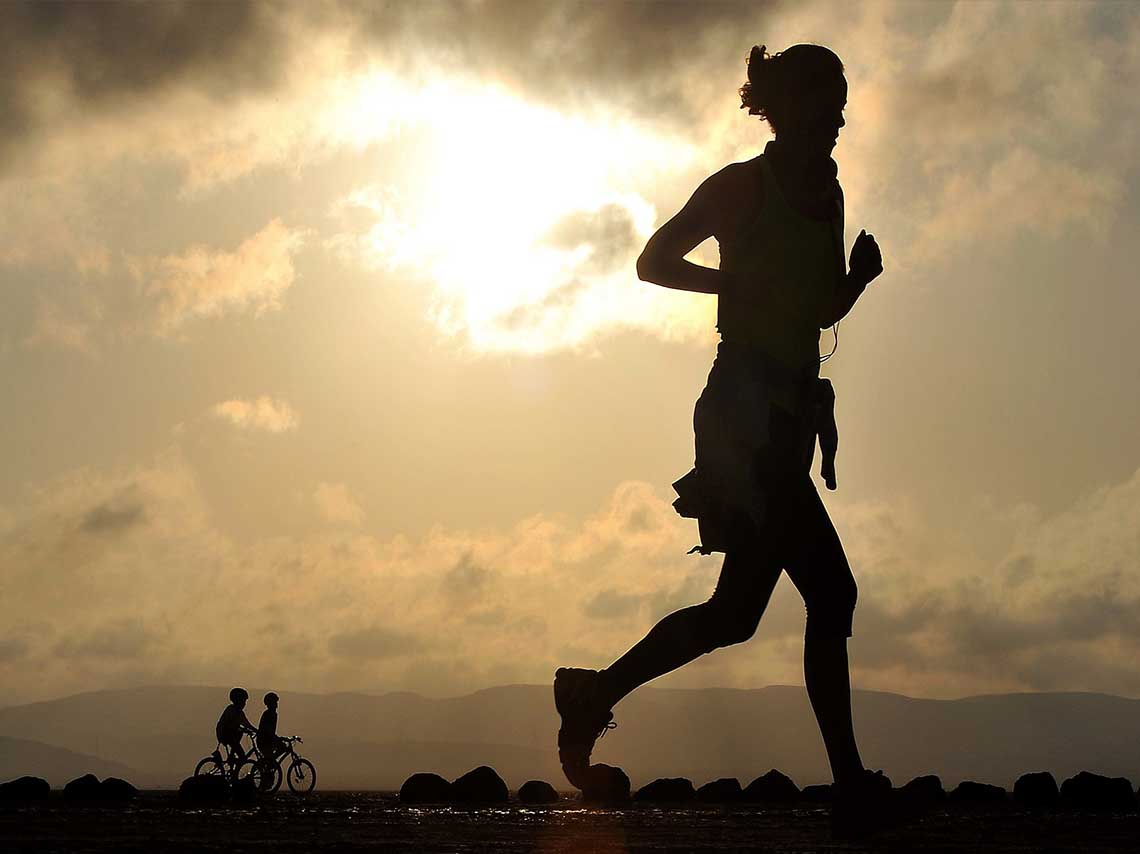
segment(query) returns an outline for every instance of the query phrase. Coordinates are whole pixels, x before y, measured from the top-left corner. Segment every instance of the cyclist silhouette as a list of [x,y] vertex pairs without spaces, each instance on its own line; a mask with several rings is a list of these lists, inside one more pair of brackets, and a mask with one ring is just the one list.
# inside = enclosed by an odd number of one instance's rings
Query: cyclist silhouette
[[240,742],[244,734],[256,735],[256,730],[249,721],[244,711],[249,695],[245,688],[235,687],[229,693],[230,704],[224,709],[216,724],[215,732],[218,742],[229,749],[229,762],[235,768],[240,766],[246,758],[246,753]]
[[[613,706],[638,686],[718,648],[747,641],[755,631],[781,572],[786,570],[804,600],[807,612],[804,651],[805,682],[836,782],[832,825],[837,835],[860,835],[896,820],[887,778],[864,769],[853,732],[847,648],[857,588],[838,536],[810,476],[817,435],[823,451],[821,474],[835,489],[833,392],[829,381],[819,378],[821,329],[837,328],[869,283],[883,271],[875,238],[862,230],[853,245],[848,269],[843,250],[843,198],[832,153],[842,127],[848,88],[840,59],[826,47],[802,43],[774,55],[754,46],[748,60],[748,80],[740,89],[742,107],[768,121],[775,137],[758,157],[725,167],[704,181],[681,210],[652,235],[636,264],[639,278],[665,287],[718,295],[718,353],[694,412],[696,467],[675,483],[677,512],[698,520],[701,553],[725,552],[722,570],[711,599],[663,617],[640,642],[602,671],[560,667],[555,676],[554,697],[562,721],[557,740],[566,778],[580,789],[591,781],[590,755],[597,737],[613,725]],[[684,261],[686,254],[710,236],[717,238],[722,256],[719,270]]]
[[277,734],[279,696],[274,692],[269,692],[264,695],[263,701],[266,707],[260,718],[256,733],[256,745],[259,751],[268,762],[273,762],[279,754],[285,749],[280,738]]

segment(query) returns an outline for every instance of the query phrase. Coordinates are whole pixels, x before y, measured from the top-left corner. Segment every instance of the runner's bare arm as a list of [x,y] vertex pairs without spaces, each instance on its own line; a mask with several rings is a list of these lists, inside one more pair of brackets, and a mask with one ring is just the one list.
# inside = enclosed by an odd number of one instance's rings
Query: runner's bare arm
[[680,211],[657,230],[647,243],[636,264],[638,277],[642,280],[669,288],[707,294],[721,294],[729,276],[719,270],[695,264],[684,259],[685,255],[709,237],[722,233],[726,195],[727,170],[722,170],[704,181]]

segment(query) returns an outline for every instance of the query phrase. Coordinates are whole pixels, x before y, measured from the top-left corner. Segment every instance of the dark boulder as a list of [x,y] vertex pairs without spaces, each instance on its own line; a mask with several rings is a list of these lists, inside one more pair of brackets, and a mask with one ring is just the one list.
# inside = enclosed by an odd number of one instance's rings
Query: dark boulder
[[202,776],[193,776],[183,780],[179,788],[179,798],[192,803],[221,803],[227,801],[230,795],[230,787],[226,780],[220,775],[206,775]]
[[37,777],[29,776],[24,776],[13,780],[0,784],[0,801],[11,801],[40,800],[48,798],[50,793],[50,786],[47,781]]
[[814,785],[805,786],[801,793],[802,799],[812,803],[830,803],[833,799],[833,792],[831,784],[818,784]]
[[1015,783],[1013,794],[1015,801],[1020,805],[1027,808],[1039,808],[1052,809],[1056,807],[1059,799],[1059,790],[1054,776],[1049,772],[1042,771],[1023,774]]
[[696,794],[692,782],[685,778],[660,778],[640,788],[634,796],[634,800],[661,803],[681,803],[695,800]]
[[401,803],[415,804],[448,802],[451,798],[451,783],[439,775],[432,773],[420,772],[414,774],[407,778],[401,787],[399,794],[399,799]]
[[63,795],[65,799],[75,801],[89,801],[102,799],[102,790],[98,778],[92,774],[86,774],[67,783],[64,788]]
[[800,797],[800,791],[791,779],[777,770],[773,769],[750,783],[743,791],[743,800],[749,802],[779,802],[784,803],[797,801]]
[[109,777],[104,779],[100,784],[100,792],[99,797],[104,800],[117,801],[122,801],[131,799],[137,796],[138,792],[137,788],[130,783],[122,779],[113,777]]
[[582,789],[582,797],[585,802],[607,805],[619,805],[630,801],[630,780],[621,768],[600,763],[589,767]]
[[702,785],[696,792],[696,797],[698,801],[709,803],[730,803],[739,801],[742,796],[742,788],[738,778],[721,778]]
[[970,781],[963,781],[950,793],[949,798],[953,803],[974,804],[997,804],[1004,803],[1007,799],[1007,793],[1002,787]]
[[451,786],[451,801],[459,803],[506,803],[509,799],[509,793],[506,783],[490,766],[480,766],[456,779]]
[[945,800],[947,795],[940,779],[937,775],[923,775],[913,779],[899,789],[900,796],[905,800],[915,805],[932,806]]
[[1104,811],[1131,812],[1137,810],[1137,802],[1130,781],[1124,777],[1111,778],[1084,771],[1064,781],[1060,788],[1060,802],[1067,807],[1077,809]]
[[258,798],[261,793],[257,783],[252,777],[247,776],[243,778],[236,780],[231,787],[231,798],[234,802],[246,804],[253,802]]
[[557,792],[549,782],[537,780],[529,780],[517,792],[519,802],[525,804],[547,804],[556,802],[560,799]]

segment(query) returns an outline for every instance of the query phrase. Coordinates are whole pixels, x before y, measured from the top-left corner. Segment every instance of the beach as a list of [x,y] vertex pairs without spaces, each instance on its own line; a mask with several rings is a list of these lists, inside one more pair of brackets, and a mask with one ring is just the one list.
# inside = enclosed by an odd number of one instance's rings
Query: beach
[[132,802],[118,806],[75,806],[56,793],[43,804],[0,808],[0,850],[12,852],[251,852],[288,851],[547,852],[554,854],[641,852],[706,852],[751,851],[784,854],[849,851],[938,852],[1134,852],[1140,832],[1140,814],[1031,812],[1011,807],[985,808],[952,807],[932,811],[917,823],[858,844],[837,842],[830,839],[827,808],[736,806],[667,807],[636,804],[620,809],[588,807],[568,796],[550,806],[527,806],[515,803],[485,807],[404,806],[393,793],[325,792],[302,798],[283,793],[262,798],[252,805],[208,808],[183,804],[174,792],[144,792]]

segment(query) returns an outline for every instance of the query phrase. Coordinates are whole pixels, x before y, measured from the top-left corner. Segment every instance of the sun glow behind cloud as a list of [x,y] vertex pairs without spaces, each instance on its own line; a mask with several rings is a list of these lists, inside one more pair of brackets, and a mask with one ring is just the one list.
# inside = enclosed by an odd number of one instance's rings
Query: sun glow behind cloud
[[707,332],[711,308],[708,300],[681,294],[661,294],[637,281],[632,262],[657,222],[657,211],[635,188],[650,185],[660,176],[688,166],[699,154],[693,146],[647,131],[614,116],[572,116],[526,102],[503,88],[444,79],[418,87],[386,74],[372,74],[360,82],[329,119],[341,123],[337,131],[356,145],[404,134],[422,140],[408,172],[391,181],[364,185],[335,204],[332,215],[357,224],[331,238],[328,244],[379,268],[408,270],[427,277],[437,289],[433,317],[444,333],[464,336],[475,350],[538,352],[578,345],[602,329],[618,326],[651,326],[688,338]]

